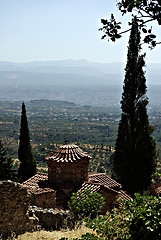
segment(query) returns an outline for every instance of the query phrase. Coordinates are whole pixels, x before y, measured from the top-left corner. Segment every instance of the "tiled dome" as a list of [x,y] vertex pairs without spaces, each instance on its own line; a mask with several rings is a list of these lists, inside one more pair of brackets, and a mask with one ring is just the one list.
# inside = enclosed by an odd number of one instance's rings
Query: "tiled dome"
[[80,160],[85,158],[90,159],[91,157],[89,155],[76,145],[72,144],[68,145],[64,145],[58,148],[52,153],[48,155],[45,159],[48,160],[52,160],[58,162],[76,162]]

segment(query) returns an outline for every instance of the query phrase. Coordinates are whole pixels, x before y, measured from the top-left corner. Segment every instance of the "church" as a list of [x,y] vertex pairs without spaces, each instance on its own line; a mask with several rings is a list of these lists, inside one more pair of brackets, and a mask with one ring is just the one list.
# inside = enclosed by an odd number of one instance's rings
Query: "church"
[[45,158],[48,164],[48,173],[38,173],[21,184],[25,187],[27,187],[32,196],[31,205],[35,205],[39,207],[46,208],[57,208],[66,209],[71,198],[72,193],[80,191],[83,193],[85,189],[90,189],[91,193],[97,192],[101,194],[105,199],[106,203],[102,211],[102,215],[103,214],[112,209],[115,204],[118,198],[119,198],[128,200],[132,198],[122,190],[122,186],[105,173],[88,173],[88,167],[91,157],[79,147],[73,144],[70,144],[61,146],[51,153]]

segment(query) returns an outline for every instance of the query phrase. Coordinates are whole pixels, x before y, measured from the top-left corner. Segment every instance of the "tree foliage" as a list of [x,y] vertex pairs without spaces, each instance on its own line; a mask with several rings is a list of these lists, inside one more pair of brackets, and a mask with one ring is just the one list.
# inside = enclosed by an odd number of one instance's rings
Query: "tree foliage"
[[129,227],[129,231],[131,238],[131,239],[135,240],[139,239],[144,240],[149,239],[153,240],[157,240],[161,239],[161,198],[153,197],[151,196],[147,197],[138,195],[140,194],[135,194],[135,199],[132,201],[128,201],[126,204],[126,210],[129,211],[130,215]]
[[121,239],[129,239],[129,229],[128,224],[129,216],[129,212],[124,209],[114,209],[110,212],[106,212],[108,213],[104,216],[100,216],[97,218],[93,220],[88,218],[87,220],[86,218],[87,226],[88,227],[92,229],[97,232],[98,238],[96,239],[106,239],[110,240]]
[[[122,199],[123,204],[121,209],[114,209],[110,212],[109,212],[104,216],[100,216],[96,219],[92,219],[86,218],[87,227],[88,227],[94,230],[96,234],[89,233],[82,235],[81,240],[89,239],[87,240],[98,239],[102,239],[115,240],[119,239],[140,240],[157,240],[161,239],[161,199],[153,196],[146,197],[139,194],[135,194],[135,199],[127,201]],[[62,239],[66,240],[69,238],[62,238]],[[77,238],[72,239],[76,240]]]
[[[124,15],[131,12],[133,17],[133,11],[137,17],[137,21],[140,28],[145,35],[144,38],[144,43],[148,43],[150,48],[154,48],[156,45],[161,43],[156,41],[156,35],[152,33],[152,27],[148,28],[147,23],[150,22],[154,21],[161,25],[161,0],[132,0],[122,0],[117,3],[117,8],[121,11],[122,15]],[[128,30],[122,31],[121,28],[121,22],[117,22],[113,14],[111,14],[111,19],[109,20],[105,19],[101,19],[103,26],[103,27],[99,29],[105,33],[103,34],[102,39],[110,39],[113,41],[117,41],[115,40],[121,38],[122,34],[128,32],[131,28],[130,26]],[[130,22],[129,25],[131,25]]]
[[28,123],[27,119],[25,105],[23,101],[22,106],[21,121],[20,136],[19,141],[20,139],[18,153],[18,157],[20,161],[20,167],[18,171],[18,175],[21,182],[22,180],[22,182],[31,177],[36,173],[36,162],[32,154],[30,142],[30,138],[29,134]]
[[[112,239],[111,240],[117,239],[144,240],[150,239],[151,240],[157,240],[161,239],[161,199],[156,197],[148,197],[142,196],[136,193],[134,200],[124,201],[123,208],[119,209],[113,209],[111,213],[107,212],[106,216],[101,216],[98,218],[93,220],[89,219],[86,219],[88,227],[96,231],[98,236],[93,239]],[[82,239],[92,239],[92,234],[87,234],[83,236],[82,235]]]
[[121,103],[122,113],[121,118],[118,129],[118,134],[116,142],[113,163],[113,174],[123,186],[124,189],[133,195],[136,192],[142,192],[147,189],[151,182],[152,175],[155,171],[156,163],[156,159],[155,142],[152,137],[152,129],[150,125],[148,120],[147,109],[148,100],[146,96],[146,80],[144,74],[143,68],[145,64],[144,59],[144,55],[140,55],[140,33],[138,29],[138,25],[136,17],[132,20],[132,27],[130,36],[129,41],[128,53],[127,58],[127,64],[125,70],[125,76]]
[[4,147],[2,142],[0,139],[0,180],[15,180],[15,173],[13,169],[12,170],[13,164],[11,157],[7,155],[7,153],[5,147]]
[[100,196],[102,195],[98,193],[91,193],[89,189],[87,189],[82,192],[80,191],[77,193],[79,194],[73,193],[71,198],[71,202],[69,202],[69,207],[70,211],[76,220],[81,220],[85,218],[86,217],[95,218],[101,210],[105,203],[104,201],[104,197]]

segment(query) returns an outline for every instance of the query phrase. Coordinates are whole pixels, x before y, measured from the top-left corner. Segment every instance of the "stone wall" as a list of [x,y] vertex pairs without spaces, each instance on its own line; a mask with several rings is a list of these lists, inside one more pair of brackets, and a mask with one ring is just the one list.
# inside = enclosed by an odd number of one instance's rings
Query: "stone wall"
[[21,184],[10,181],[0,181],[0,236],[9,236],[13,231],[16,235],[17,234],[23,233],[27,231],[32,231],[32,230],[37,228],[38,221],[37,217],[33,216],[29,216],[28,211],[29,206],[30,202],[30,194],[28,193],[26,188],[22,187],[22,185]]
[[67,228],[72,228],[74,225],[73,221],[69,214],[69,211],[65,211],[58,209],[45,209],[35,206],[30,206],[29,211],[30,214],[32,215],[36,215],[37,218],[38,216],[40,226],[45,229],[48,230],[57,230]]

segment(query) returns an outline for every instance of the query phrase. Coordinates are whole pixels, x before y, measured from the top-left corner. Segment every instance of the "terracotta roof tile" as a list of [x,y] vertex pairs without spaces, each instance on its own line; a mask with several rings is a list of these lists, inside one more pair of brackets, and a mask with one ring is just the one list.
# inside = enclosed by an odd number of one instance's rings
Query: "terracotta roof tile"
[[122,188],[121,184],[120,184],[114,180],[109,176],[105,173],[100,173],[90,174],[89,172],[89,182],[97,183],[103,185],[104,185],[110,188],[115,189],[117,190]]
[[23,185],[23,186],[28,188],[29,192],[31,192],[35,194],[41,194],[55,192],[55,190],[48,188],[49,187],[41,188],[39,185],[39,183],[43,181],[46,182],[44,181],[48,180],[48,174],[44,173],[38,173],[32,177],[21,184]]
[[76,145],[72,144],[70,145],[64,145],[55,150],[54,152],[49,154],[45,159],[48,160],[52,160],[58,162],[75,162],[81,159],[87,158],[90,159],[91,157],[85,152],[80,148]]
[[35,174],[35,175],[24,182],[23,183],[22,182],[23,186],[30,187],[39,187],[38,183],[41,181],[49,180],[48,179],[48,174],[46,173],[39,173]]
[[99,191],[100,189],[100,185],[98,184],[91,183],[85,182],[87,183],[83,183],[79,190],[76,192],[81,191],[83,194],[84,190],[90,189],[91,192],[94,193]]
[[122,190],[120,192],[119,190],[119,195],[117,196],[121,199],[126,200],[129,201],[127,200],[132,200],[132,199],[127,193]]
[[155,193],[159,196],[161,195],[161,186],[160,186],[155,189]]
[[119,207],[123,208],[122,207],[124,208],[125,206],[124,202],[120,201],[116,201],[119,199],[120,200],[124,200],[129,201],[127,200],[132,200],[132,199],[127,193],[122,190],[120,191],[119,191],[117,196],[115,200],[115,206],[121,208]]
[[78,196],[78,192],[82,192],[83,197],[85,198],[84,191],[87,189],[89,189],[91,193],[95,193],[100,191],[100,190],[104,189],[105,192],[109,192],[109,191],[113,193],[115,196],[118,195],[119,192],[108,187],[109,186],[101,185],[96,183],[92,183],[87,182],[83,183],[81,187],[78,189],[76,193],[77,193]]
[[[121,185],[104,173],[97,173],[93,174],[89,174],[89,181],[83,183],[79,189],[77,191],[78,194],[78,191],[84,192],[85,189],[91,189],[89,190],[93,193],[98,192],[103,188],[107,189],[107,191],[112,191],[116,193],[114,194],[119,194],[119,197],[123,199],[127,199],[127,200],[131,199],[127,194],[122,191],[120,191]],[[38,173],[32,177],[24,182],[22,185],[28,188],[29,192],[31,192],[37,195],[38,194],[42,194],[47,193],[56,192],[56,198],[58,201],[62,199],[64,199],[68,197],[65,193],[63,193],[57,189],[51,189],[48,184],[48,174],[44,173]],[[120,189],[119,190],[119,191],[116,190]]]

